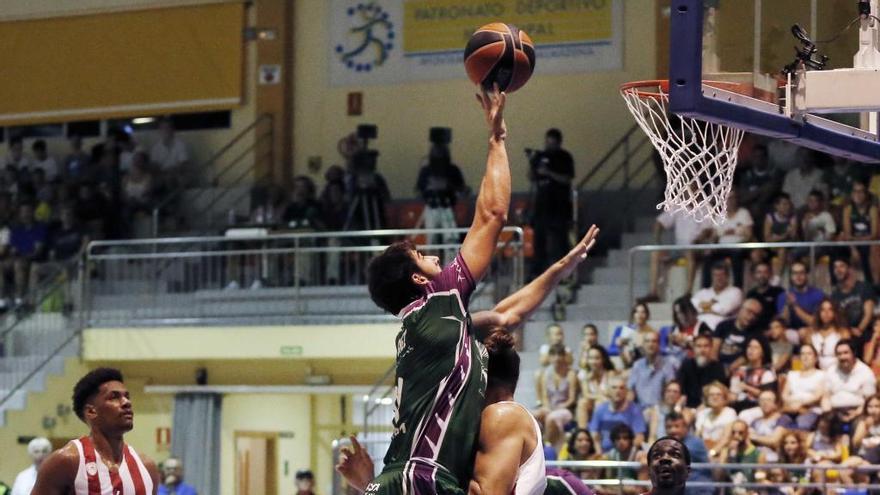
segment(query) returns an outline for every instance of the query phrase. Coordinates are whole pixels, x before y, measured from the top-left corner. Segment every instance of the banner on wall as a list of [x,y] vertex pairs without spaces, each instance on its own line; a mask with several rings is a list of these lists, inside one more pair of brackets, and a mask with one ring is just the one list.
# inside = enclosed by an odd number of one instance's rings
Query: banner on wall
[[390,84],[418,81],[466,78],[462,59],[464,47],[473,32],[481,25],[499,21],[513,24],[527,32],[536,45],[536,74],[581,73],[622,69],[623,61],[623,0],[331,0],[329,14],[329,57],[330,85],[335,86]]

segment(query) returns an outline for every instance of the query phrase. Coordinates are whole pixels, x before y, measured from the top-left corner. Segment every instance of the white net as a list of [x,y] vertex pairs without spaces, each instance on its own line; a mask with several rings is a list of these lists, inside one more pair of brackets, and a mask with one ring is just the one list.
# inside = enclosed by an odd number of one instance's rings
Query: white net
[[667,179],[663,202],[656,206],[667,211],[684,211],[700,223],[707,219],[718,225],[726,218],[726,206],[737,161],[737,152],[745,132],[725,125],[672,115],[668,110],[668,94],[664,91],[665,81],[652,81],[622,86],[621,93],[629,109],[640,126],[650,139],[662,160]]

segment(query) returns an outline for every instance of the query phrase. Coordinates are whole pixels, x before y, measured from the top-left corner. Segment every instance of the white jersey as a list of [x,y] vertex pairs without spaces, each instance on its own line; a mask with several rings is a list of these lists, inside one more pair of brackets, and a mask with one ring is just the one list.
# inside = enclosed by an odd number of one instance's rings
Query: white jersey
[[533,424],[536,437],[536,444],[534,449],[531,454],[524,463],[519,466],[517,476],[512,495],[542,495],[546,487],[546,471],[543,447],[543,442],[540,427],[532,414],[525,407],[515,402],[503,401],[508,403],[515,404],[524,409],[531,419]]
[[146,467],[136,452],[126,444],[123,449],[124,459],[117,470],[111,472],[95,448],[90,438],[86,436],[72,441],[77,449],[79,457],[79,465],[74,484],[74,495],[153,495],[153,484],[152,479]]

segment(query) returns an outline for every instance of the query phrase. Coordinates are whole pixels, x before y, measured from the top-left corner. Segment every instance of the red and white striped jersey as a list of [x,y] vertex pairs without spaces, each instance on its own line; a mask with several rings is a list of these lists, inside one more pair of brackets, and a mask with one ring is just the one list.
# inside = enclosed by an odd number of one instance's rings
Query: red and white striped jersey
[[77,449],[79,457],[79,465],[74,484],[74,495],[153,495],[153,484],[152,479],[147,469],[135,450],[126,444],[123,449],[124,460],[116,471],[111,471],[102,460],[89,436],[72,441]]

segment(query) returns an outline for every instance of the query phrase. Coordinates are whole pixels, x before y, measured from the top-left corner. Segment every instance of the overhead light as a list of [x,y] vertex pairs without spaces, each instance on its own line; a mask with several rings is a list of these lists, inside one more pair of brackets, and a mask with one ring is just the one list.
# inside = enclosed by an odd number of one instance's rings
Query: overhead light
[[275,40],[277,34],[275,29],[270,28],[248,27],[243,30],[243,34],[246,41],[253,41],[257,40],[264,41],[270,41]]
[[132,123],[136,125],[140,125],[147,124],[154,122],[156,119],[153,117],[138,117],[140,118],[136,118],[132,119]]

